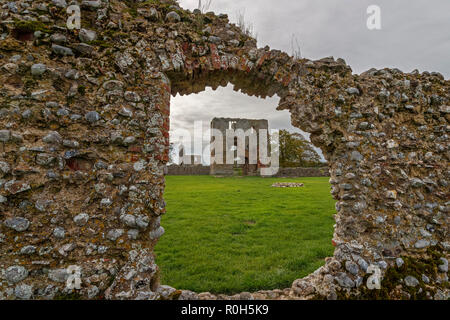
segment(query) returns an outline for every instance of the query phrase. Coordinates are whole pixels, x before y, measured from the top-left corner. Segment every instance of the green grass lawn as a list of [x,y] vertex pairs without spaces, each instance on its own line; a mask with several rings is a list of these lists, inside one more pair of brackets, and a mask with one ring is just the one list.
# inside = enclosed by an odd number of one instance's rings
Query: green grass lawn
[[[235,177],[219,178],[208,176],[167,176],[166,181],[165,199],[167,203],[167,212],[162,219],[162,224],[166,231],[156,247],[157,262],[161,269],[162,283],[181,289],[205,292],[233,294],[233,293],[290,287],[294,280],[308,275],[324,264],[324,258],[333,254],[332,240],[335,208],[330,192],[329,178],[308,178],[286,179],[251,177]],[[274,182],[301,182],[306,185],[302,188],[271,188]]]

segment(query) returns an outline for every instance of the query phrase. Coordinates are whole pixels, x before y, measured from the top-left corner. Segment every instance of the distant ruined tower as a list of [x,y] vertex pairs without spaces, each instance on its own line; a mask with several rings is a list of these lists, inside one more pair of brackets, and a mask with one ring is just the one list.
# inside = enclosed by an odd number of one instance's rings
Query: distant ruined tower
[[[214,118],[211,123],[211,156],[210,175],[234,175],[255,176],[260,174],[260,170],[262,166],[260,159],[260,145],[261,141],[260,130],[265,129],[268,133],[268,120],[257,120],[233,118]],[[244,159],[239,158],[238,149],[239,140],[237,135],[227,136],[227,130],[232,130],[236,133],[240,128],[245,134],[245,141],[240,142],[245,144],[245,154]],[[227,156],[233,155],[233,163],[227,162]],[[266,156],[269,155],[269,138],[267,135],[267,149]],[[257,139],[255,144],[249,144],[252,138]],[[257,157],[252,160],[251,152],[252,150]],[[214,135],[214,131],[220,132],[219,137]],[[222,141],[218,140],[220,137]]]

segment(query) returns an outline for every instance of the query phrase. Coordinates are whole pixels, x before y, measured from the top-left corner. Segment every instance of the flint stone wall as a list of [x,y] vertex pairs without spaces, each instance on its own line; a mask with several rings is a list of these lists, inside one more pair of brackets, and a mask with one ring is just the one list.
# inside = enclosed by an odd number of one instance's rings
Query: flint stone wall
[[[320,168],[310,167],[296,167],[294,168],[279,168],[278,173],[274,177],[286,178],[305,177],[325,177],[330,176],[328,167]],[[167,166],[167,170],[166,175],[182,176],[185,175],[210,175],[210,166],[194,165],[171,165]]]
[[328,167],[321,168],[311,167],[312,168],[304,167],[296,167],[294,168],[280,168],[277,174],[276,173],[276,177],[283,177],[287,178],[292,177],[292,178],[297,177],[326,177],[330,176]]
[[[296,60],[281,51],[257,47],[255,40],[244,34],[223,15],[192,13],[169,1],[152,2],[105,0],[81,2],[83,30],[67,30],[65,0],[33,1],[18,0],[0,5],[0,236],[0,299],[90,298],[125,299],[268,298],[272,299],[351,298],[419,298],[444,299],[448,297],[449,219],[449,141],[450,83],[438,73],[418,72],[405,73],[395,69],[372,70],[356,76],[342,59]],[[336,200],[336,226],[332,242],[336,248],[333,256],[326,259],[324,266],[308,277],[294,281],[291,288],[229,297],[175,290],[159,283],[159,271],[154,259],[153,248],[164,232],[159,220],[165,212],[164,191],[164,169],[168,160],[170,95],[197,93],[209,86],[215,88],[229,84],[244,93],[264,98],[276,94],[281,98],[278,109],[290,110],[293,125],[311,134],[312,142],[321,149],[330,166],[332,193]],[[379,266],[384,278],[381,290],[371,291],[366,287],[370,264]],[[66,287],[67,269],[71,264],[81,267],[82,290],[71,290]]]
[[210,175],[210,166],[196,165],[172,165],[167,167],[167,175],[179,176],[188,175]]

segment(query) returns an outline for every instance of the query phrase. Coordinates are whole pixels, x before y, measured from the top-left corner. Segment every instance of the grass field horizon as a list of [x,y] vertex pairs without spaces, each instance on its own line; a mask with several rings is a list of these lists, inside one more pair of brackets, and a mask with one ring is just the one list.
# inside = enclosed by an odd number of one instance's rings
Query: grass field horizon
[[[157,263],[161,269],[161,282],[179,289],[206,292],[231,294],[240,292],[288,288],[295,279],[308,275],[324,264],[324,258],[333,254],[332,238],[334,221],[335,203],[330,193],[329,178],[300,178],[290,179],[246,177],[178,176],[166,176],[165,198],[167,205],[167,213],[163,216],[161,224],[167,231],[155,248]],[[306,185],[302,188],[274,188],[270,186],[276,182],[300,182]]]

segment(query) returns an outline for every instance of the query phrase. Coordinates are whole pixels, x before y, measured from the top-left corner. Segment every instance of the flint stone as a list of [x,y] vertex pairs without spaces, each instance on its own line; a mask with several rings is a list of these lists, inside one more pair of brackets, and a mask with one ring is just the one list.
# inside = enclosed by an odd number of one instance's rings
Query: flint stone
[[9,228],[13,229],[18,232],[22,232],[28,229],[30,225],[30,222],[25,218],[19,217],[15,217],[13,218],[9,218],[5,220],[4,225]]
[[81,4],[82,6],[83,7],[95,9],[102,7],[102,1],[98,0],[94,1],[83,0]]
[[82,55],[88,56],[92,55],[95,49],[94,47],[85,43],[78,43],[73,45],[73,49],[77,52]]
[[14,195],[14,194],[18,194],[29,190],[31,189],[30,185],[28,183],[14,180],[13,180],[6,182],[4,185],[4,189]]
[[60,283],[65,283],[67,280],[69,276],[69,274],[66,269],[54,269],[49,271],[48,276],[52,281]]
[[97,35],[95,31],[85,29],[81,29],[79,33],[79,39],[83,42],[87,43],[88,42],[94,41],[97,39]]
[[28,277],[28,272],[24,267],[15,265],[17,266],[12,266],[6,269],[5,274],[5,280],[9,283],[13,283],[11,284],[17,283],[23,280]]
[[48,133],[43,139],[44,142],[49,144],[58,145],[62,144],[63,139],[59,133],[55,131],[51,131],[53,132]]
[[52,202],[51,200],[42,199],[38,199],[35,204],[35,208],[41,212],[44,212],[47,208]]
[[448,260],[444,258],[440,258],[440,262],[443,263],[438,267],[440,272],[448,272]]
[[83,226],[87,223],[89,219],[89,215],[85,213],[81,213],[73,218],[74,223],[78,226]]
[[73,56],[74,54],[72,50],[72,49],[62,46],[54,44],[52,46],[52,50],[55,54],[63,56]]
[[124,97],[126,101],[133,102],[139,102],[141,100],[140,95],[135,92],[131,91],[127,91],[124,93]]
[[119,229],[115,229],[111,230],[107,233],[106,238],[111,241],[115,241],[123,235],[124,231],[125,230]]
[[127,233],[129,239],[133,240],[137,240],[139,235],[139,230],[135,229],[130,229]]
[[34,76],[39,76],[43,74],[47,70],[46,65],[42,64],[33,64],[31,68],[31,74]]
[[392,140],[389,140],[387,143],[387,148],[390,149],[396,148],[400,146],[399,145],[396,141]]
[[346,92],[351,95],[359,95],[360,93],[359,89],[352,87],[347,89],[346,88]]
[[108,80],[110,81],[106,81],[103,85],[103,88],[108,91],[110,91],[119,90],[123,88],[123,82],[116,80]]
[[404,280],[406,285],[409,287],[415,287],[420,284],[419,283],[419,282],[415,277],[411,276],[407,276]]
[[5,70],[12,74],[17,72],[19,67],[18,66],[17,64],[13,63],[7,63],[2,66]]
[[356,161],[359,162],[363,160],[364,158],[361,153],[357,151],[353,151],[351,154],[351,159],[352,161]]
[[63,34],[55,33],[57,34],[53,34],[50,38],[50,41],[54,43],[61,44],[65,43],[67,40],[66,36],[62,35]]
[[178,13],[177,13],[173,11],[169,12],[166,16],[166,20],[170,22],[180,22],[181,20],[181,18]]
[[364,272],[366,272],[369,266],[367,262],[363,259],[361,257],[358,261],[358,264]]
[[52,0],[52,3],[56,6],[60,8],[64,8],[67,7],[67,3],[66,0]]
[[341,287],[347,288],[351,288],[355,287],[355,283],[346,273],[340,272],[336,278],[335,278],[338,283]]
[[10,130],[0,130],[0,142],[4,142],[5,143],[9,141],[11,137],[11,133]]
[[210,36],[208,39],[209,42],[216,44],[220,44],[222,40],[220,37],[214,36]]
[[88,299],[92,299],[96,296],[97,296],[100,291],[98,287],[96,286],[92,286],[90,287],[89,287],[87,292],[88,296]]
[[378,263],[377,261],[378,266],[382,269],[387,269],[388,266],[387,262],[383,261],[379,261]]
[[430,241],[426,240],[420,240],[416,242],[414,246],[418,249],[422,249],[430,246]]
[[133,115],[133,112],[130,110],[124,107],[119,111],[119,114],[125,117],[130,117],[130,119]]
[[10,171],[11,170],[9,164],[7,162],[1,161],[0,162],[0,173],[4,175],[8,174]]
[[85,119],[92,124],[95,123],[100,120],[100,116],[96,111],[92,111],[87,113],[86,112]]
[[170,300],[170,298],[174,295],[177,290],[172,287],[166,285],[162,285],[160,286],[159,286],[156,292],[156,293],[160,295],[160,297],[164,300]]
[[136,219],[136,224],[140,229],[144,229],[148,227],[149,223],[149,218],[146,216],[138,216]]
[[364,278],[360,276],[358,276],[355,280],[355,285],[358,289],[363,283]]
[[416,188],[422,187],[424,184],[424,182],[420,179],[416,178],[412,178],[414,179],[411,179],[411,186],[415,187]]
[[64,239],[65,237],[65,230],[62,228],[60,227],[58,227],[54,229],[53,234],[56,238],[60,239]]
[[345,266],[346,270],[352,274],[355,275],[357,275],[359,271],[358,265],[352,261],[346,261]]
[[36,247],[31,245],[30,245],[23,247],[20,251],[21,254],[26,255],[30,255],[35,253],[36,251]]
[[18,298],[23,300],[27,300],[31,298],[33,293],[32,288],[32,286],[24,284],[20,284],[22,285],[17,285],[14,290],[14,295]]
[[136,172],[140,172],[140,171],[144,170],[147,164],[148,163],[144,160],[143,160],[136,162],[133,166],[133,167]]
[[450,112],[450,106],[440,106],[439,109],[440,112],[443,113],[449,114]]
[[161,226],[155,230],[151,231],[149,234],[150,239],[155,240],[161,238],[161,237],[165,232],[164,228]]
[[136,141],[136,137],[132,136],[131,136],[129,137],[128,137],[123,140],[123,144],[129,146],[127,145],[131,145],[135,143]]
[[126,225],[129,227],[135,227],[136,225],[136,217],[132,215],[128,214],[121,216],[121,221]]

